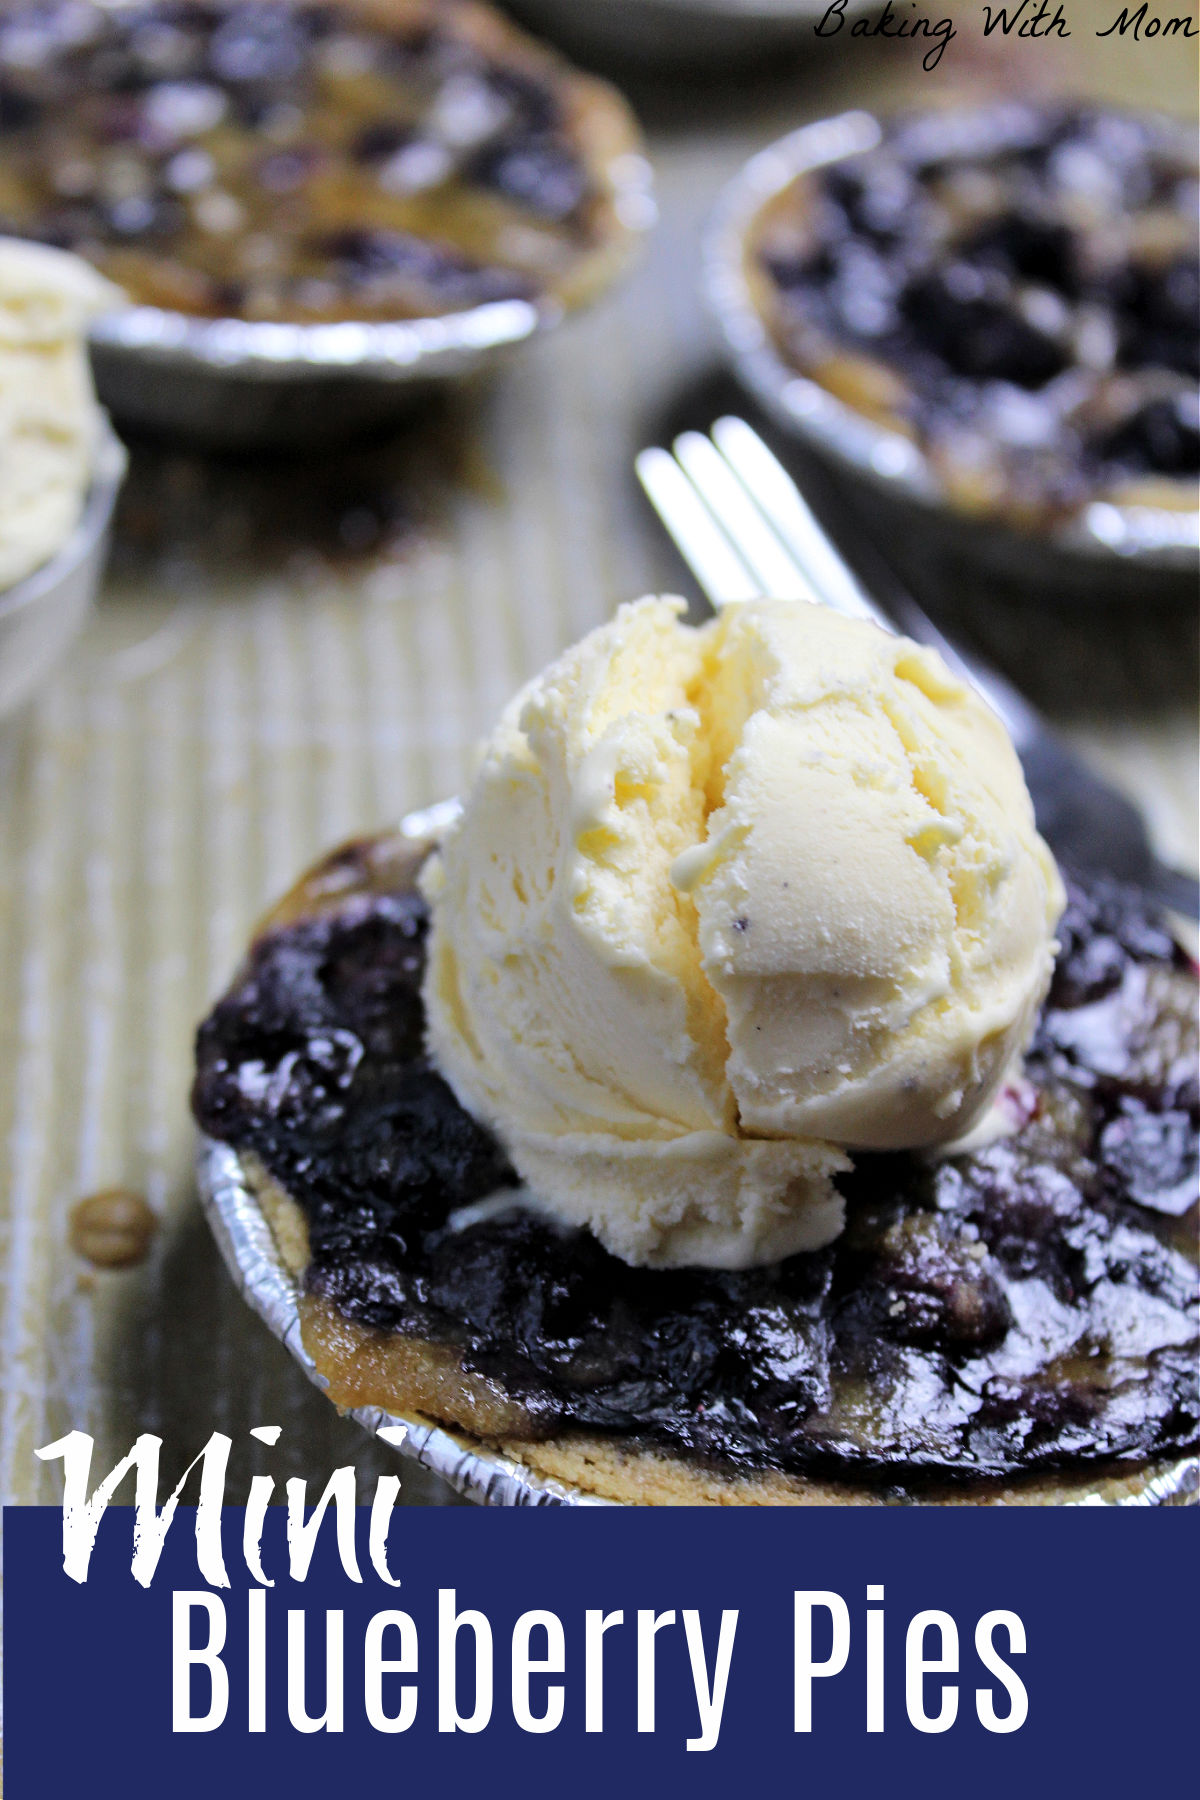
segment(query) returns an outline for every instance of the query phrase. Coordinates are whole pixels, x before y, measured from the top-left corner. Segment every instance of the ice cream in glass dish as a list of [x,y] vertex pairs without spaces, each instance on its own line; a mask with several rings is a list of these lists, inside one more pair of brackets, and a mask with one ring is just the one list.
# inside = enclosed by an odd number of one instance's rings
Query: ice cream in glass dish
[[95,597],[104,565],[110,524],[126,458],[95,395],[86,338],[92,320],[123,302],[119,291],[73,253],[0,235],[0,719],[31,697],[79,632]]
[[0,237],[0,594],[42,566],[63,546],[82,514],[104,428],[89,369],[86,336],[90,320],[122,303],[120,291],[73,254],[20,239]]

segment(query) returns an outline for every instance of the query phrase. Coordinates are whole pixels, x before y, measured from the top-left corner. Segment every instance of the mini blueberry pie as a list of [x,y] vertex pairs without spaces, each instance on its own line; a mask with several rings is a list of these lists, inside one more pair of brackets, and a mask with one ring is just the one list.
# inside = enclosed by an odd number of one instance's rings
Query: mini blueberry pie
[[755,306],[785,361],[861,414],[906,436],[920,448],[941,491],[961,510],[1032,528],[1064,522],[1091,501],[1194,510],[1200,475],[1200,261],[1195,135],[1165,121],[1079,106],[1036,107],[1013,103],[974,112],[936,113],[887,125],[877,147],[802,174],[765,204],[748,233],[746,272]]
[[306,877],[262,927],[237,978],[199,1030],[193,1106],[203,1133],[231,1148],[300,1287],[303,1340],[336,1403],[435,1419],[595,1495],[634,1503],[1059,1502],[1133,1495],[1195,1451],[1199,1437],[1196,1235],[1198,1101],[1195,974],[1161,921],[1137,895],[1101,880],[1064,885],[1035,829],[1016,759],[999,724],[936,656],[869,626],[793,602],[751,603],[696,631],[665,601],[640,602],[588,637],[518,695],[489,740],[462,813],[434,845],[397,834],[347,846]]
[[134,301],[197,316],[293,322],[424,317],[512,298],[586,299],[620,263],[628,240],[612,171],[640,148],[633,117],[613,89],[575,72],[484,6],[453,0],[146,0],[115,6],[91,0],[21,1],[0,13],[0,230],[76,250],[120,284]]

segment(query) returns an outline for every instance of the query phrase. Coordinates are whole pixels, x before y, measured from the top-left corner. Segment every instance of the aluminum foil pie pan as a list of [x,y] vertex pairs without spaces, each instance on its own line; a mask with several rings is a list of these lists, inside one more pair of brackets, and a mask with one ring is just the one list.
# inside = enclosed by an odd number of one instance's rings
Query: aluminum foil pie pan
[[113,512],[127,463],[125,449],[104,421],[97,451],[91,484],[80,519],[67,540],[50,560],[0,594],[0,717],[9,712],[31,695],[77,635],[95,598],[104,569]]
[[981,572],[993,591],[1014,597],[1051,590],[1061,600],[1127,599],[1172,598],[1194,604],[1196,575],[1200,565],[1200,510],[1094,502],[1054,530],[1025,534],[999,522],[970,517],[948,502],[922,450],[908,438],[856,411],[785,360],[753,300],[747,270],[750,234],[762,209],[801,175],[874,149],[884,132],[876,116],[857,110],[803,126],[754,155],[720,195],[704,240],[704,287],[739,378],[772,418],[824,461],[869,504],[895,550],[905,538],[960,578]]
[[113,415],[133,428],[217,448],[254,449],[342,440],[392,419],[433,387],[485,371],[522,344],[559,324],[575,304],[585,304],[621,274],[641,236],[656,220],[651,168],[631,130],[627,147],[604,161],[602,173],[616,228],[583,294],[567,303],[550,296],[495,301],[443,315],[392,321],[343,321],[305,324],[193,316],[152,306],[134,305],[103,316],[91,327],[90,342],[97,392]]
[[347,437],[391,417],[431,385],[486,369],[507,351],[557,323],[564,310],[557,302],[513,300],[492,303],[451,315],[405,321],[304,324],[198,318],[149,306],[134,306],[101,317],[92,328],[90,342],[97,393],[111,412],[131,427],[220,447],[253,448]]
[[[317,1386],[326,1385],[302,1341],[298,1283],[286,1264],[234,1148],[201,1135],[195,1164],[201,1201],[224,1261],[243,1296]],[[352,1409],[348,1415],[374,1435],[384,1428],[405,1427],[401,1453],[448,1481],[461,1494],[480,1503],[509,1506],[616,1504],[605,1498],[535,1472],[516,1458],[423,1418],[392,1414],[374,1406]],[[1064,1504],[1146,1506],[1200,1504],[1200,1458],[1191,1456],[1166,1464],[1151,1475],[1132,1471],[1128,1477],[1110,1478]],[[400,824],[399,833],[417,843],[436,839],[458,812],[458,802],[448,802],[407,816]]]

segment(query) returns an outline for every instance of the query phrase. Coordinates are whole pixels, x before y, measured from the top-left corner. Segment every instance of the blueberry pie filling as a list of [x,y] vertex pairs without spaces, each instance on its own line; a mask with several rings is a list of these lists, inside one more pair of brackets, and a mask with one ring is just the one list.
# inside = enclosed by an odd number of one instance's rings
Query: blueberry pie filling
[[236,1148],[259,1190],[301,1213],[305,1338],[338,1403],[417,1408],[488,1438],[527,1444],[582,1434],[743,1477],[773,1471],[907,1491],[1155,1464],[1193,1448],[1200,1436],[1195,1251],[1198,1104],[1195,977],[1169,933],[1136,895],[1104,882],[1072,886],[1056,971],[1020,1087],[1008,1095],[1018,1128],[976,1151],[936,1161],[909,1154],[862,1156],[845,1184],[848,1228],[830,1248],[743,1272],[633,1268],[524,1203],[502,1149],[460,1106],[425,1056],[421,993],[427,919],[411,845],[382,839],[339,853],[266,925],[232,987],[199,1030],[193,1108],[204,1132]]
[[1184,508],[1194,505],[1200,466],[1200,253],[1197,242],[1197,162],[1194,143],[1179,127],[1095,109],[1010,105],[972,114],[955,113],[893,123],[877,148],[802,176],[766,205],[752,230],[748,272],[755,298],[785,358],[854,408],[915,440],[947,495],[964,509],[1034,526],[1064,518],[1094,498]]
[[21,1],[0,13],[0,230],[76,250],[121,284],[134,300],[195,315],[293,321],[419,317],[511,298],[584,297],[621,233],[610,176],[613,159],[638,147],[634,122],[613,90],[571,71],[484,7],[451,0],[159,0],[109,7],[90,0]]

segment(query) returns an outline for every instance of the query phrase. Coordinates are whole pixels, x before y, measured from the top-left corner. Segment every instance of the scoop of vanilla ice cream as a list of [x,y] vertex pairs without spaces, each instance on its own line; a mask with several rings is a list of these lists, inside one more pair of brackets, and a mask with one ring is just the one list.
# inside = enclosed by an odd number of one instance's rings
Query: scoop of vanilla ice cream
[[431,1054],[463,1104],[495,1129],[539,1201],[631,1262],[742,1267],[817,1247],[838,1235],[844,1213],[833,1177],[850,1167],[845,1147],[920,1147],[960,1135],[981,1115],[1023,1045],[1048,979],[1061,890],[1004,729],[936,657],[874,627],[798,602],[752,602],[697,630],[681,623],[682,601],[642,600],[587,637],[516,696],[486,746],[463,812],[424,874],[433,915],[425,993]]
[[79,258],[48,246],[0,237],[0,590],[7,588],[49,560],[63,545],[80,517],[91,477],[101,424],[84,339],[90,319],[121,304],[121,293]]

